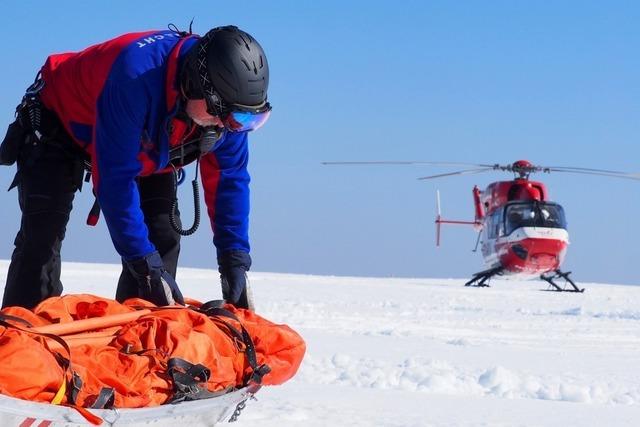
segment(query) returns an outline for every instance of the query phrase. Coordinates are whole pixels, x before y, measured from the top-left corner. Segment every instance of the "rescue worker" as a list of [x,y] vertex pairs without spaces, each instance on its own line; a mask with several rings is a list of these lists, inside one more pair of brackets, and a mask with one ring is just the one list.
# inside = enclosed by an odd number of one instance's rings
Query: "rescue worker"
[[44,299],[62,294],[60,251],[75,193],[81,187],[85,173],[90,173],[97,202],[88,221],[94,223],[101,209],[115,248],[122,258],[123,268],[117,287],[116,299],[122,301],[131,297],[142,297],[158,305],[184,304],[183,297],[175,280],[180,244],[181,226],[176,200],[176,186],[181,167],[194,161],[198,162],[212,229],[224,300],[239,307],[249,308],[250,303],[246,287],[246,274],[251,264],[248,230],[249,204],[248,133],[264,124],[272,110],[267,98],[269,72],[265,52],[252,36],[234,26],[216,27],[201,37],[170,26],[169,30],[126,34],[76,53],[53,54],[49,57],[17,110],[17,119],[10,127],[0,151],[0,163],[10,164],[17,160],[17,173],[12,186],[17,186],[22,217],[8,273],[2,306],[20,306],[32,308]]

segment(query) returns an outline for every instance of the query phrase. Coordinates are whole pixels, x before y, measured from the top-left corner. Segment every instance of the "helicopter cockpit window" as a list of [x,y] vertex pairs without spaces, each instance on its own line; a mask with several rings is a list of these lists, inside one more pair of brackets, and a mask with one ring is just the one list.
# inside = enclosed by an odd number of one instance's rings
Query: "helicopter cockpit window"
[[566,222],[563,208],[559,205],[553,203],[535,202],[520,203],[510,204],[505,207],[505,222],[506,234],[510,234],[514,229],[525,227],[566,228]]

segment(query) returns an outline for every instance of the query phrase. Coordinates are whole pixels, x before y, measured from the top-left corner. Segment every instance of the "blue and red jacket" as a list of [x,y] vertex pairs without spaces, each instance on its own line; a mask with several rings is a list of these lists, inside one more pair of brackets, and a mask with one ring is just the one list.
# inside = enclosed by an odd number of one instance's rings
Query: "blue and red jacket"
[[[169,149],[186,142],[189,127],[175,117],[181,106],[177,73],[189,50],[197,41],[198,35],[183,37],[171,31],[152,31],[127,34],[78,52],[58,54],[49,56],[41,71],[45,85],[41,92],[42,103],[58,115],[70,136],[91,156],[93,185],[116,250],[126,261],[140,258],[156,250],[149,240],[136,183],[136,177],[168,172]],[[249,203],[248,140],[246,132],[233,133],[227,132],[201,160],[200,167],[206,203],[214,235],[214,243],[219,254],[231,250],[249,251],[248,230]]]

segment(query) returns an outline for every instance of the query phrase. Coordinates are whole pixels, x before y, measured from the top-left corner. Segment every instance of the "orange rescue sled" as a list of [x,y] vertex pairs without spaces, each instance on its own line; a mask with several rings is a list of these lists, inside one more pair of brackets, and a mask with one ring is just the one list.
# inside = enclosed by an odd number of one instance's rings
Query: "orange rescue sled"
[[31,311],[18,307],[9,307],[0,311],[0,394],[0,421],[9,421],[15,425],[55,425],[58,421],[67,425],[89,421],[99,425],[104,417],[112,426],[116,420],[121,424],[159,421],[171,417],[198,422],[198,417],[204,417],[208,424],[228,417],[237,418],[246,401],[263,385],[281,384],[293,376],[300,366],[305,350],[304,340],[286,325],[277,325],[251,312],[215,301],[203,304],[192,300],[188,306],[157,307],[141,299],[131,299],[122,304],[113,300],[85,294],[50,298]]

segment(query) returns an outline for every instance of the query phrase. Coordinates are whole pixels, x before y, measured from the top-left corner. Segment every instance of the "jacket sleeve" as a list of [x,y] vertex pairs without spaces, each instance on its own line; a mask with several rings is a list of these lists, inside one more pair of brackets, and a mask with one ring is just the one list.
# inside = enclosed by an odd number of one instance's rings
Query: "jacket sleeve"
[[93,168],[94,187],[114,245],[119,254],[127,261],[142,257],[154,251],[156,247],[148,240],[148,232],[140,205],[140,197],[135,179],[141,171],[141,164],[138,158],[140,149],[142,132],[149,105],[149,100],[143,85],[135,80],[113,82],[108,80],[97,102],[97,112],[94,143]]
[[236,133],[227,132],[220,143],[216,145],[212,152],[205,155],[201,160],[201,177],[204,189],[205,199],[214,236],[213,241],[219,255],[232,250],[240,250],[249,253],[250,249],[248,234],[250,199],[249,187],[250,177],[247,169],[248,161],[248,138],[246,132]]

